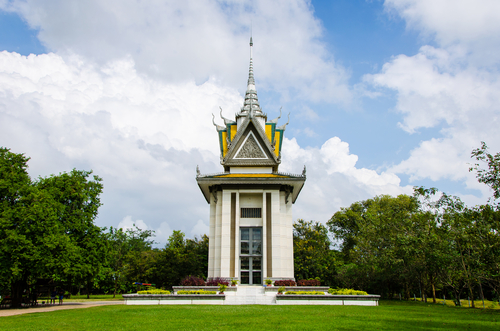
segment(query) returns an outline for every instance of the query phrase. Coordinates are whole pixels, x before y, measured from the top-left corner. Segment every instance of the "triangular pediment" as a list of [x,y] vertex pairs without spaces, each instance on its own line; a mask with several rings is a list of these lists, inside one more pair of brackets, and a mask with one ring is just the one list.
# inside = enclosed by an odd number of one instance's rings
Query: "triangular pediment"
[[274,152],[274,149],[265,133],[265,131],[261,128],[259,123],[250,118],[245,120],[239,128],[237,133],[230,145],[227,152],[226,156],[221,163],[225,166],[276,166],[280,163]]
[[268,159],[262,147],[257,140],[252,131],[251,130],[244,140],[240,147],[236,153],[235,159]]

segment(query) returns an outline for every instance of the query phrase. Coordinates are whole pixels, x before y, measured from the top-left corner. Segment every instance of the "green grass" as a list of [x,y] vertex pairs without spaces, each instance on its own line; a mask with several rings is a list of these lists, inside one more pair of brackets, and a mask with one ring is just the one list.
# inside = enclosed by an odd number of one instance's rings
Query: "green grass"
[[[485,300],[484,303],[484,308],[491,309],[500,309],[500,305],[497,301],[493,301]],[[436,304],[451,306],[455,306],[455,304],[453,300],[448,299],[444,301],[443,299],[438,299],[437,297],[436,302]],[[467,299],[462,299],[460,300],[462,307],[466,307],[468,308],[472,303],[472,301],[469,302]],[[475,307],[478,308],[483,308],[483,301],[481,300],[474,300]],[[428,303],[432,303],[432,298],[428,299]],[[416,297],[417,301],[421,301],[421,299]]]
[[66,299],[63,301],[68,302],[77,302],[98,301],[116,301],[123,300],[123,298],[121,294],[116,294],[115,298],[114,299],[112,294],[109,294],[105,295],[90,295],[90,299],[87,299],[87,295],[72,295],[70,299]]
[[189,306],[133,306],[119,305],[28,314],[8,317],[0,317],[0,330],[209,330],[416,330],[500,330],[500,312],[496,310],[472,309],[403,301],[381,301],[379,307],[343,306]]
[[[117,294],[114,299],[112,294],[104,294],[90,295],[90,299],[87,299],[87,295],[86,294],[84,295],[73,295],[72,294],[71,299],[64,299],[64,302],[79,302],[94,301],[98,301],[102,300],[109,301],[123,300],[123,298],[121,294]],[[43,301],[47,302],[51,299],[48,297],[38,297],[38,302],[40,303]],[[60,300],[56,297],[56,301]]]

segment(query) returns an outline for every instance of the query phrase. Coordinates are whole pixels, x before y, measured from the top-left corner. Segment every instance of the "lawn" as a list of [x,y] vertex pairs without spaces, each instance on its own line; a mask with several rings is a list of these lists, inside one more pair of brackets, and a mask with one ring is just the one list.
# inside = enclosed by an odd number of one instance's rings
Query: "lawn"
[[132,306],[118,305],[27,314],[0,318],[0,330],[151,330],[357,330],[463,330],[467,329],[478,330],[500,330],[500,312],[496,310],[472,309],[429,304],[418,302],[382,301],[379,307],[344,306],[175,306]]
[[[114,299],[112,294],[103,294],[99,295],[90,295],[90,299],[87,299],[87,295],[72,295],[70,299],[64,299],[64,302],[77,302],[96,301],[101,301],[99,300],[108,301],[116,301],[123,300],[123,298],[121,294],[116,294],[115,298]],[[49,302],[49,297],[45,296],[40,296],[38,299],[39,304],[43,301]]]

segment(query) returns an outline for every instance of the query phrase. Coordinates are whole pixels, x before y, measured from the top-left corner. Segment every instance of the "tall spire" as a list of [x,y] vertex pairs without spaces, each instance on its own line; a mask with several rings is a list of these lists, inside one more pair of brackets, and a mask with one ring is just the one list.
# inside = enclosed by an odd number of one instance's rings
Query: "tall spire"
[[255,90],[255,82],[253,72],[253,55],[252,57],[253,44],[252,37],[250,37],[250,58],[249,77],[247,87],[247,91],[251,89],[254,90]]
[[252,51],[253,47],[253,41],[251,36],[250,39],[250,57],[249,76],[248,80],[247,87],[244,104],[239,114],[241,116],[248,116],[251,112],[258,116],[263,115],[259,103],[256,90],[253,69],[253,55]]

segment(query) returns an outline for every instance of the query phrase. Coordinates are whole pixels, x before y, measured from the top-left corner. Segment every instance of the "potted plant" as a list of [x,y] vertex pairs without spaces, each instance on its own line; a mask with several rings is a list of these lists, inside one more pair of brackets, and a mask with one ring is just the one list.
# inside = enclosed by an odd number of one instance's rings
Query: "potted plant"
[[265,281],[264,281],[267,286],[272,286],[272,280],[270,279],[265,279]]
[[236,286],[238,284],[238,280],[236,279],[231,279],[231,286]]
[[280,286],[278,289],[278,294],[283,294],[285,290],[285,287],[284,286]]
[[227,285],[221,284],[219,284],[219,285],[219,294],[224,294],[225,289],[226,291]]

